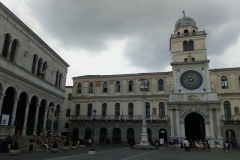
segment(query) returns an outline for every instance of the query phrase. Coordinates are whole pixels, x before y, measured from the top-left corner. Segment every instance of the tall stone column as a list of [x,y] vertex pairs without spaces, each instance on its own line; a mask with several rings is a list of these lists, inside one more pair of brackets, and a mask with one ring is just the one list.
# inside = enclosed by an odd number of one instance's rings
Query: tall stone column
[[1,119],[2,106],[3,102],[4,94],[0,93],[0,117]]
[[16,114],[17,107],[17,103],[19,99],[15,97],[14,99],[14,103],[12,112],[11,125],[12,126],[14,126]]
[[24,117],[24,123],[22,133],[22,135],[26,135],[26,131],[27,127],[25,126],[27,126],[27,122],[28,118],[29,107],[31,103],[30,102],[26,102],[25,112]]
[[62,111],[59,111],[58,115],[59,113],[58,120],[58,128],[57,128],[59,133],[60,131],[61,133],[61,117],[63,112]]
[[34,125],[33,135],[36,135],[37,129],[38,117],[40,105],[38,103],[36,106],[35,118]]
[[54,131],[53,127],[54,123],[54,115],[56,110],[55,107],[52,111],[51,125],[51,131],[53,132]]
[[215,136],[214,123],[213,119],[213,115],[212,108],[210,108],[209,111],[210,125],[211,131],[210,138],[214,138]]
[[179,115],[179,108],[177,108],[176,111],[176,134],[178,135],[176,135],[179,139],[180,135],[180,128],[179,124],[180,126]]
[[218,136],[217,137],[218,139],[222,139],[221,132],[220,120],[219,115],[219,109],[216,109],[216,116],[217,126],[217,130]]
[[45,107],[44,119],[43,130],[46,134],[46,127],[47,117],[48,119],[47,115],[49,108],[50,107]]
[[175,137],[174,130],[174,120],[173,113],[173,109],[170,109],[170,118],[171,132],[171,136],[169,137],[173,137],[171,138]]

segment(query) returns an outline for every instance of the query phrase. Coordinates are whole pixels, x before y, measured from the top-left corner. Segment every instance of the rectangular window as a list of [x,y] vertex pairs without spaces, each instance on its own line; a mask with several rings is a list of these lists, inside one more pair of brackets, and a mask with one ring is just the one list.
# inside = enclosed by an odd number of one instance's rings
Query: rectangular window
[[65,123],[65,128],[69,128],[69,123]]
[[195,58],[192,58],[192,61],[195,61]]
[[66,112],[66,117],[70,117],[70,115],[71,109],[67,109]]
[[69,93],[68,96],[68,101],[71,101],[72,99],[72,93]]
[[184,58],[184,62],[187,62],[188,61],[187,58]]

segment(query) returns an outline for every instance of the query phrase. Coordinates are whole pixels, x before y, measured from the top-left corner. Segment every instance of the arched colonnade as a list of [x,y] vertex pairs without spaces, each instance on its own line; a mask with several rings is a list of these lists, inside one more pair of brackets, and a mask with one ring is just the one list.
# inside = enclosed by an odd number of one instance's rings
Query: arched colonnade
[[0,81],[0,108],[1,130],[2,135],[13,135],[16,130],[20,131],[21,135],[39,135],[40,132],[49,130],[52,131],[57,131],[59,130],[61,111],[61,105],[49,100],[46,98],[41,98],[37,95],[29,93],[26,91],[20,89],[20,87],[8,86],[3,86]]

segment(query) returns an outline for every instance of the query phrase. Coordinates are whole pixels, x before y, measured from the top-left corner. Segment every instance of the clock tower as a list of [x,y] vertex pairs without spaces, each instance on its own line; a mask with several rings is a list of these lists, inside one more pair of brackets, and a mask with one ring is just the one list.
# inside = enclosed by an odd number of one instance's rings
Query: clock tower
[[207,35],[205,31],[199,31],[195,20],[185,15],[183,10],[183,17],[178,20],[175,25],[174,34],[171,35],[170,42],[170,51],[172,55],[172,60],[171,64],[173,72],[173,83],[170,88],[169,100],[168,104],[170,113],[171,131],[170,138],[181,139],[187,138],[193,140],[206,139],[213,141],[217,138],[222,141],[221,130],[220,132],[219,111],[220,103],[217,98],[217,95],[214,84],[211,84],[209,74],[209,64],[210,60],[207,59],[207,51],[205,41]]

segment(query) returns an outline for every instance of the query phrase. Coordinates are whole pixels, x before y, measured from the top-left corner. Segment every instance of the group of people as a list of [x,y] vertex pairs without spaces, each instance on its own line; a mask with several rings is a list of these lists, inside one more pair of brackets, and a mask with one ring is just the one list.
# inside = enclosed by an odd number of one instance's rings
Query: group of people
[[[224,143],[224,149],[226,152],[228,152],[231,146],[232,146],[233,149],[236,151],[238,151],[239,149],[238,149],[238,142],[236,140],[235,141],[231,141],[231,144],[230,143],[229,141],[225,141],[225,143]],[[232,145],[230,146],[230,145]]]
[[30,139],[29,140],[30,145],[29,146],[29,151],[36,150],[37,148],[37,146],[41,146],[42,149],[47,149],[47,151],[51,151],[51,148],[54,142],[57,141],[61,142],[65,142],[67,137],[63,135],[61,136],[57,135],[59,134],[57,133],[48,132],[46,135],[43,131],[42,133],[41,131],[40,136],[32,135]]
[[171,149],[175,149],[177,147],[185,150],[186,151],[194,150],[199,151],[206,151],[210,152],[210,145],[208,140],[200,140],[184,139],[183,141],[178,139],[171,139],[169,142],[170,147]]

